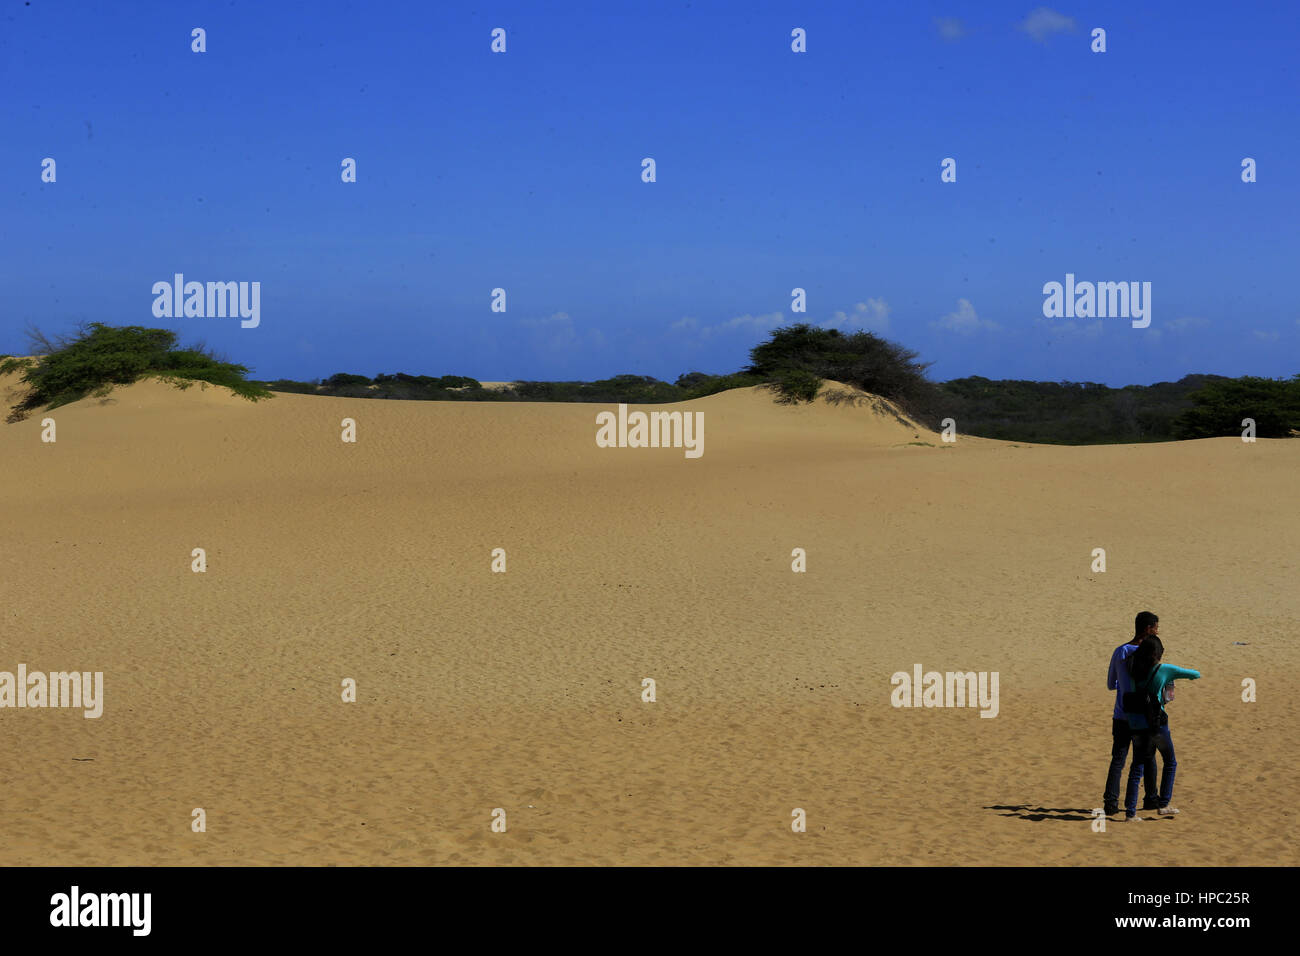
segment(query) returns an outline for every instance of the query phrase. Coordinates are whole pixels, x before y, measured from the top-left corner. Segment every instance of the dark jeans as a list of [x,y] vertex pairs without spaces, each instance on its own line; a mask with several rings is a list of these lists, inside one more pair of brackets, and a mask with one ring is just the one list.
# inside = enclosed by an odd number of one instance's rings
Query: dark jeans
[[1148,794],[1155,775],[1155,752],[1159,752],[1162,759],[1162,770],[1158,805],[1163,808],[1170,805],[1177,763],[1168,725],[1153,730],[1135,731],[1133,735],[1134,759],[1129,776],[1126,797],[1126,815],[1136,814],[1138,779],[1133,772],[1138,769],[1140,759],[1145,764],[1148,781]]
[[[1104,795],[1104,808],[1118,808],[1120,782],[1133,734],[1127,720],[1112,720],[1112,755]],[[1146,780],[1145,795],[1149,801],[1157,800],[1154,757],[1152,756]],[[1139,780],[1143,775],[1143,763],[1136,754],[1131,772],[1135,771]],[[1130,783],[1134,779],[1130,776]]]

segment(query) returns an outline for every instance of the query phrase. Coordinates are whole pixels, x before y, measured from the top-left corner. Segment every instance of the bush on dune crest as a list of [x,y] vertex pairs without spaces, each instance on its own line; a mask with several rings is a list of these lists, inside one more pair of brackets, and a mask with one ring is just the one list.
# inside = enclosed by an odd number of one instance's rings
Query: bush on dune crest
[[828,379],[844,383],[890,400],[920,420],[931,420],[938,398],[937,388],[923,374],[930,364],[916,361],[918,353],[865,331],[845,334],[836,329],[816,328],[805,323],[775,329],[769,340],[751,349],[751,364],[744,372],[764,378],[787,402],[810,401],[818,391],[813,382]]
[[199,381],[223,386],[252,401],[272,396],[272,392],[246,379],[248,367],[226,362],[202,347],[183,349],[176,347],[177,334],[167,329],[148,329],[140,326],[112,327],[96,322],[79,328],[74,336],[52,340],[35,330],[30,333],[38,359],[24,368],[22,378],[31,389],[12,411],[10,421],[20,420],[32,409],[43,406],[55,408],[78,400],[90,394],[106,394],[113,386],[133,383],[143,378],[155,377],[184,389]]
[[786,369],[776,373],[776,378],[766,386],[777,393],[777,402],[781,404],[796,404],[800,402],[812,402],[821,388],[824,380],[812,372],[802,369]]
[[6,355],[0,356],[0,375],[5,375],[24,370],[34,364],[31,359]]

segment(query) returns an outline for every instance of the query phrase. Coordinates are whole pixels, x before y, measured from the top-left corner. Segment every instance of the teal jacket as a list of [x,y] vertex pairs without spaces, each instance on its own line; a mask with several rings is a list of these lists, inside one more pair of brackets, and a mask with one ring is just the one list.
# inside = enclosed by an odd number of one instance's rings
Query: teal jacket
[[[1148,686],[1161,702],[1161,710],[1164,711],[1163,695],[1166,685],[1177,679],[1197,680],[1201,676],[1198,671],[1162,662],[1158,668],[1149,686],[1144,682],[1142,686]],[[1148,729],[1145,716],[1126,712],[1125,716],[1131,728],[1135,730]],[[1122,692],[1130,691],[1135,689],[1128,667],[1122,665],[1119,669]]]

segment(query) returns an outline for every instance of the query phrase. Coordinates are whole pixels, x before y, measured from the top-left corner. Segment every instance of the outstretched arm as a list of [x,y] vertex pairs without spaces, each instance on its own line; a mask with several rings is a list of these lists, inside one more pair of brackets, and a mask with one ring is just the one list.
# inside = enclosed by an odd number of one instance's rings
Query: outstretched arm
[[1171,664],[1164,664],[1172,673],[1167,680],[1185,679],[1194,680],[1202,677],[1197,670],[1179,667]]

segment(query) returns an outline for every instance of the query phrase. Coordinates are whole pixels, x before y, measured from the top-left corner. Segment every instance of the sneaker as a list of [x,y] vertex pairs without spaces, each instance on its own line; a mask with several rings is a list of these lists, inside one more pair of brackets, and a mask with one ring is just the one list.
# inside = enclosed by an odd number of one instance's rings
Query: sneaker
[[1158,815],[1163,816],[1170,816],[1178,814],[1180,812],[1177,808],[1167,807],[1162,807],[1157,810]]
[[1135,814],[1133,815],[1126,815],[1125,822],[1142,822],[1142,818]]
[[1120,812],[1120,807],[1116,805],[1107,805],[1103,807],[1105,816],[1112,816]]
[[1156,810],[1160,809],[1159,798],[1145,798],[1141,809],[1145,811]]

